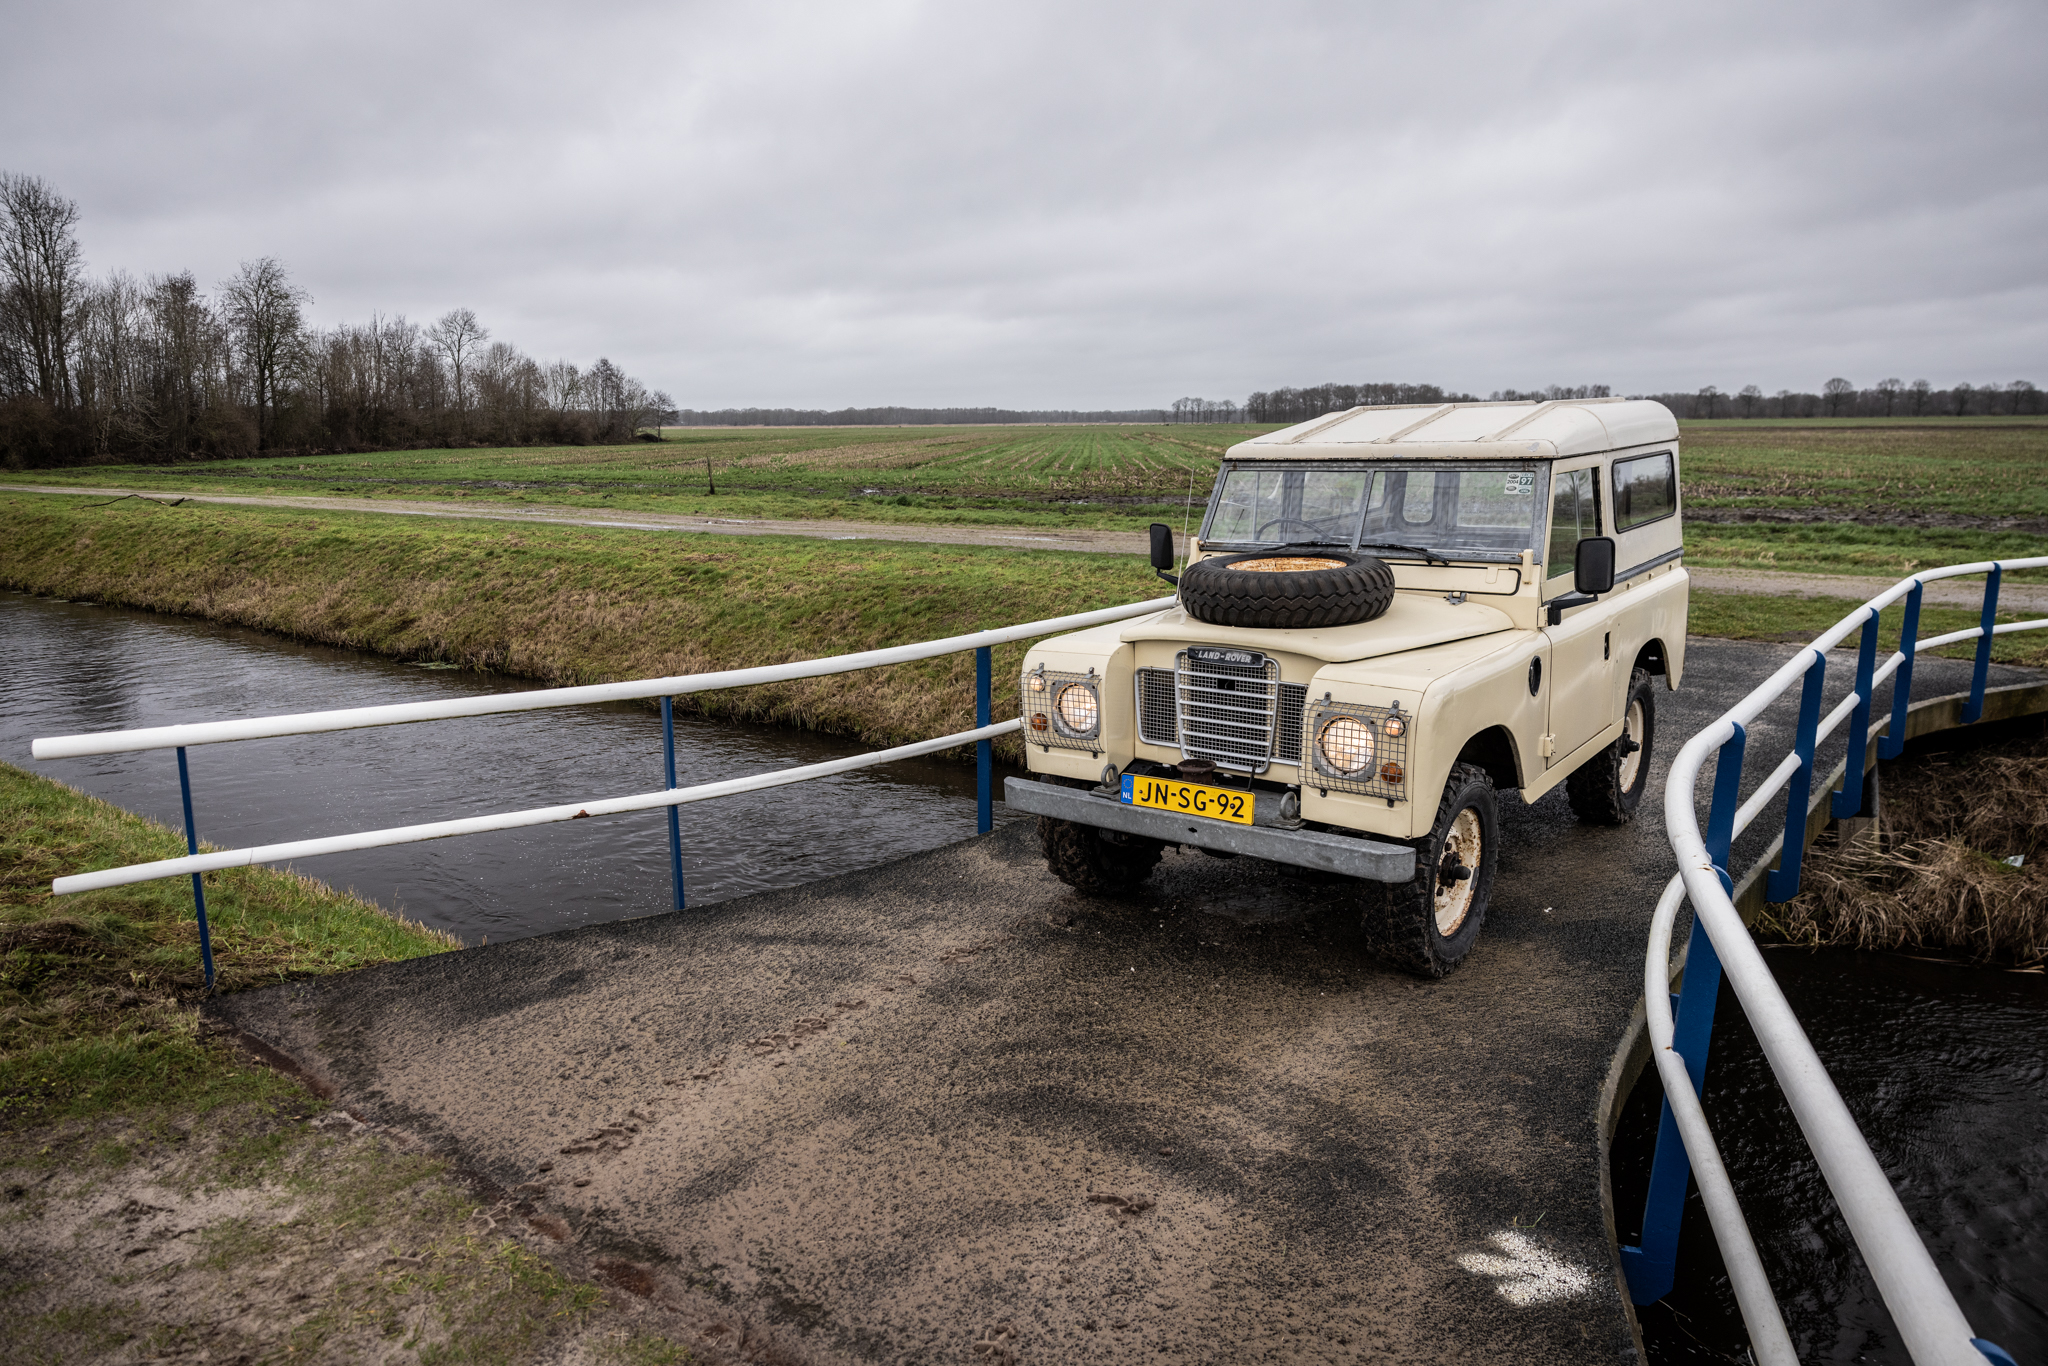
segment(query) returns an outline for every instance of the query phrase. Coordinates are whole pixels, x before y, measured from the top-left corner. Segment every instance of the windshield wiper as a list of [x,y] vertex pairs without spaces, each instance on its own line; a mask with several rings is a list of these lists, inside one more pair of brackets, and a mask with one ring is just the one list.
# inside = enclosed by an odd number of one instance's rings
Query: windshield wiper
[[1402,543],[1380,542],[1360,542],[1359,549],[1385,549],[1401,551],[1420,556],[1429,564],[1439,564],[1450,568],[1451,562],[1429,548]]

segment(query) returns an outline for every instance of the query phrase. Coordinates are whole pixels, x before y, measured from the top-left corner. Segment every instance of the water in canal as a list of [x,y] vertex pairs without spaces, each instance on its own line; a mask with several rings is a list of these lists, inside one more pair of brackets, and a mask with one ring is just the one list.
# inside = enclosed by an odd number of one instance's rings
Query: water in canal
[[[1778,946],[1765,958],[1974,1329],[2025,1363],[2048,1362],[2048,976],[1888,953]],[[1718,1001],[1703,1094],[1705,1109],[1802,1363],[1898,1363],[1910,1362],[1735,996],[1724,984]],[[1640,1311],[1651,1364],[1750,1362],[1733,1295],[1696,1190],[1690,1191],[1681,1235],[1678,1286],[1666,1300]],[[1652,1070],[1634,1089],[1618,1124],[1613,1165],[1617,1220],[1625,1242],[1635,1242],[1661,1093]]]
[[[0,757],[182,830],[174,753],[158,751],[39,763],[28,754],[33,737],[524,690],[529,682],[408,666],[359,652],[296,643],[252,630],[0,591]],[[197,747],[188,751],[199,836],[225,849],[649,791],[664,786],[660,717],[650,707],[616,704]],[[311,858],[298,869],[476,943],[667,911],[672,907],[665,814],[657,811]],[[971,836],[976,828],[973,766],[928,758],[680,808],[687,893],[693,906],[814,880]],[[678,783],[688,786],[861,753],[858,741],[677,717]]]

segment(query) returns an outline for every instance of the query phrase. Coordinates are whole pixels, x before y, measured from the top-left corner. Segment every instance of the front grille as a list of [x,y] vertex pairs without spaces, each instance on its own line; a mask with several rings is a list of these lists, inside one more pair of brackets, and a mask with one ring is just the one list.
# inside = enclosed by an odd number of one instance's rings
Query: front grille
[[1283,683],[1280,687],[1278,717],[1276,732],[1276,759],[1281,762],[1299,764],[1302,753],[1304,712],[1307,690],[1304,685]]
[[1257,663],[1241,664],[1195,659],[1188,650],[1176,656],[1175,683],[1181,747],[1185,754],[1211,759],[1221,766],[1244,772],[1264,772],[1274,756],[1275,725],[1280,691],[1277,662],[1267,658]]
[[1173,670],[1142,667],[1136,671],[1140,736],[1146,743],[1174,748],[1180,743]]

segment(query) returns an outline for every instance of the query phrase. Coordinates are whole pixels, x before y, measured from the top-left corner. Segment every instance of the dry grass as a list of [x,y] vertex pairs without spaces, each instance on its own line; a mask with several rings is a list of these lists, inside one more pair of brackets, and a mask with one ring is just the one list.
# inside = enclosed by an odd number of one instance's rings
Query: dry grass
[[[2021,745],[1957,755],[1939,754],[1902,764],[1885,775],[1879,838],[1843,845],[1832,841],[1817,845],[1807,861],[1802,895],[1769,914],[1761,927],[1794,942],[1874,949],[1920,948],[1962,952],[1984,961],[2028,966],[2048,961],[2048,771],[2048,738]],[[2017,868],[2003,861],[2016,854],[2025,861]]]

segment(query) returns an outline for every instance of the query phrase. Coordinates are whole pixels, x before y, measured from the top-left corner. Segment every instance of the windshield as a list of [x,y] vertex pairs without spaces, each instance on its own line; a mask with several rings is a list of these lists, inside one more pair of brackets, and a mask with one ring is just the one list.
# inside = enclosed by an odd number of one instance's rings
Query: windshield
[[1408,467],[1388,465],[1346,469],[1280,469],[1247,465],[1228,468],[1219,482],[1204,535],[1205,541],[1244,545],[1313,544],[1398,547],[1411,553],[1515,555],[1536,545],[1537,516],[1536,477],[1534,470],[1462,465],[1454,467]]

